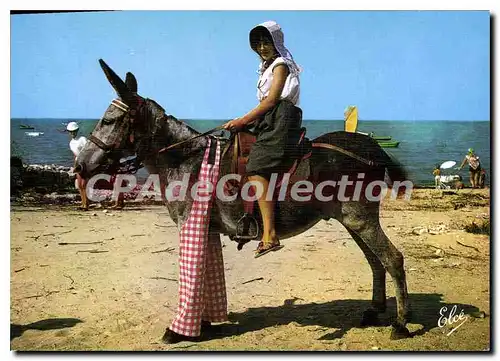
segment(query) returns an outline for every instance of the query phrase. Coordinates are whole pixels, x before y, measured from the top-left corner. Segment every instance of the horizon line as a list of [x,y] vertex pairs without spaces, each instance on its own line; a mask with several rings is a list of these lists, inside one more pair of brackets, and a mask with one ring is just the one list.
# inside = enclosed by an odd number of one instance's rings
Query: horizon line
[[[420,121],[425,122],[431,121],[458,122],[490,122],[490,119],[482,120],[478,119],[474,120],[466,119],[358,119],[358,122],[384,121],[389,122],[416,122]],[[62,118],[58,117],[11,117],[10,120],[26,120],[30,119],[43,120],[64,120],[66,121],[70,119],[76,121],[99,120],[100,118],[67,117]],[[176,118],[182,121],[184,120],[203,121],[220,121],[223,122],[229,120],[225,118]],[[343,119],[319,119],[310,118],[306,119],[303,119],[303,121],[346,121]]]

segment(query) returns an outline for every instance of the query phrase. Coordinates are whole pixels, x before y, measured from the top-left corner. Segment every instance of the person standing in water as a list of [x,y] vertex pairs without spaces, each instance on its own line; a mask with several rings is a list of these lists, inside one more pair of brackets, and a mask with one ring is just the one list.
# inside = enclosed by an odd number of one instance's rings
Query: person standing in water
[[479,156],[476,155],[473,148],[469,148],[467,154],[461,164],[458,170],[461,170],[467,162],[469,165],[469,169],[470,181],[472,188],[479,188],[480,185],[481,167]]

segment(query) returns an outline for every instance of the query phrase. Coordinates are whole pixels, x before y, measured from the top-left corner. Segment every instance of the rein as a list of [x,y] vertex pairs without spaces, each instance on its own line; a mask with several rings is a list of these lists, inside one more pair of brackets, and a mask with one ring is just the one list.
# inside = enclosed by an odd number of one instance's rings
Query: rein
[[216,131],[224,129],[221,125],[217,127],[203,133],[190,138],[189,139],[178,142],[163,148],[158,151],[158,153],[161,153],[174,148],[198,138],[206,136]]
[[[331,144],[325,143],[319,143],[313,142],[312,145],[313,148],[321,148],[333,150],[339,152],[370,166],[374,166],[376,163],[371,160],[366,159],[356,154],[345,149]],[[158,154],[174,148],[198,138],[208,135],[216,131],[224,129],[221,125],[217,127],[212,129],[208,131],[185,140],[176,143],[163,148],[158,151]],[[222,155],[225,155],[226,148]]]

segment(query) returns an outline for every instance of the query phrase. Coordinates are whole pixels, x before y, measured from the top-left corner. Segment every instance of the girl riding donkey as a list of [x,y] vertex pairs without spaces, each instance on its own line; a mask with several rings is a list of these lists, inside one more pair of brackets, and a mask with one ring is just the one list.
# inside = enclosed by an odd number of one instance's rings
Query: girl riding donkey
[[[298,141],[301,122],[301,110],[294,105],[298,103],[299,93],[298,66],[293,62],[293,58],[283,45],[283,33],[275,22],[266,22],[252,30],[250,34],[250,42],[252,49],[258,53],[262,59],[260,71],[258,96],[260,103],[257,107],[243,117],[224,124],[224,129],[237,130],[259,119],[257,126],[258,135],[256,143],[253,145],[247,166],[247,171],[250,175],[249,180],[260,182],[264,190],[263,194],[267,194],[270,175],[274,172],[285,172],[288,145],[295,146]],[[227,305],[222,254],[219,236],[210,236],[209,225],[211,202],[210,196],[206,202],[195,201],[191,208],[196,211],[198,224],[195,228],[202,228],[202,234],[195,240],[191,234],[191,215],[181,229],[180,284],[180,297],[177,315],[163,337],[163,342],[172,343],[187,340],[196,340],[198,335],[211,327],[211,322],[222,322],[227,320]],[[261,197],[259,204],[263,218],[264,229],[263,238],[258,247],[256,257],[280,248],[274,225],[274,203]],[[212,169],[215,174],[207,176],[205,169],[210,169],[208,163],[209,146],[207,147],[199,178],[217,183],[220,149],[219,144]]]
[[[90,136],[89,140],[77,158],[75,171],[87,179],[116,164],[120,156],[133,150],[150,174],[158,174],[161,182],[168,186],[173,197],[166,203],[170,216],[180,229],[179,262],[180,267],[179,288],[179,307],[173,323],[165,332],[163,342],[173,343],[185,340],[197,340],[200,333],[211,328],[211,322],[224,322],[227,318],[227,304],[220,234],[236,235],[241,214],[241,203],[223,200],[204,190],[206,196],[196,201],[191,191],[177,198],[173,184],[183,183],[184,175],[197,175],[197,180],[217,184],[219,162],[224,163],[219,151],[227,140],[203,135],[172,116],[167,115],[164,109],[153,100],[139,96],[101,59],[101,67],[120,98],[112,102]],[[412,336],[406,326],[410,315],[403,255],[390,241],[381,227],[379,213],[380,201],[362,198],[343,201],[335,197],[335,187],[333,193],[323,194],[328,199],[305,203],[288,200],[281,201],[277,216],[280,222],[275,225],[273,202],[259,200],[266,228],[262,243],[258,249],[258,256],[279,244],[278,238],[285,239],[306,231],[321,220],[336,219],[344,226],[365,255],[373,274],[372,299],[369,307],[362,314],[361,325],[378,324],[377,315],[386,311],[386,271],[391,275],[395,286],[397,316],[393,324],[391,338],[400,338]],[[227,129],[238,129],[252,122],[256,123],[258,136],[250,155],[248,166],[254,180],[267,184],[270,173],[287,170],[287,157],[298,142],[302,111],[296,107],[299,95],[298,74],[300,70],[283,44],[283,36],[277,24],[269,22],[252,30],[250,37],[252,46],[263,58],[259,88],[261,103],[244,117],[225,124]],[[321,135],[311,141],[318,146],[310,157],[310,163],[316,174],[315,182],[341,182],[344,177],[351,178],[363,173],[365,182],[383,182],[385,178],[400,182],[406,180],[404,169],[386,154],[376,141],[362,134],[343,132],[334,132]],[[170,148],[172,152],[161,152]]]
[[252,29],[250,33],[250,47],[261,57],[257,94],[259,104],[253,109],[242,117],[230,121],[223,125],[226,130],[237,131],[251,124],[255,125],[257,136],[256,142],[252,146],[246,168],[247,175],[250,181],[260,183],[263,190],[258,202],[263,222],[263,237],[257,248],[255,257],[259,257],[272,251],[278,250],[282,248],[276,234],[274,200],[266,199],[269,187],[270,176],[274,173],[281,174],[287,172],[294,160],[292,153],[296,148],[300,135],[302,116],[302,110],[296,106],[299,102],[300,89],[299,74],[301,69],[294,61],[291,53],[284,45],[284,35],[279,25],[273,21],[267,21]]

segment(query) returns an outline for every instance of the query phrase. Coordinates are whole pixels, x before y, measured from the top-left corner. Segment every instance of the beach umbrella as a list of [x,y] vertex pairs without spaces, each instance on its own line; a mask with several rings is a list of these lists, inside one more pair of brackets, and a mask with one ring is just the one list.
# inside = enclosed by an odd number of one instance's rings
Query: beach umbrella
[[443,163],[442,163],[440,167],[442,169],[448,169],[453,167],[457,164],[456,163],[455,161],[447,161]]

